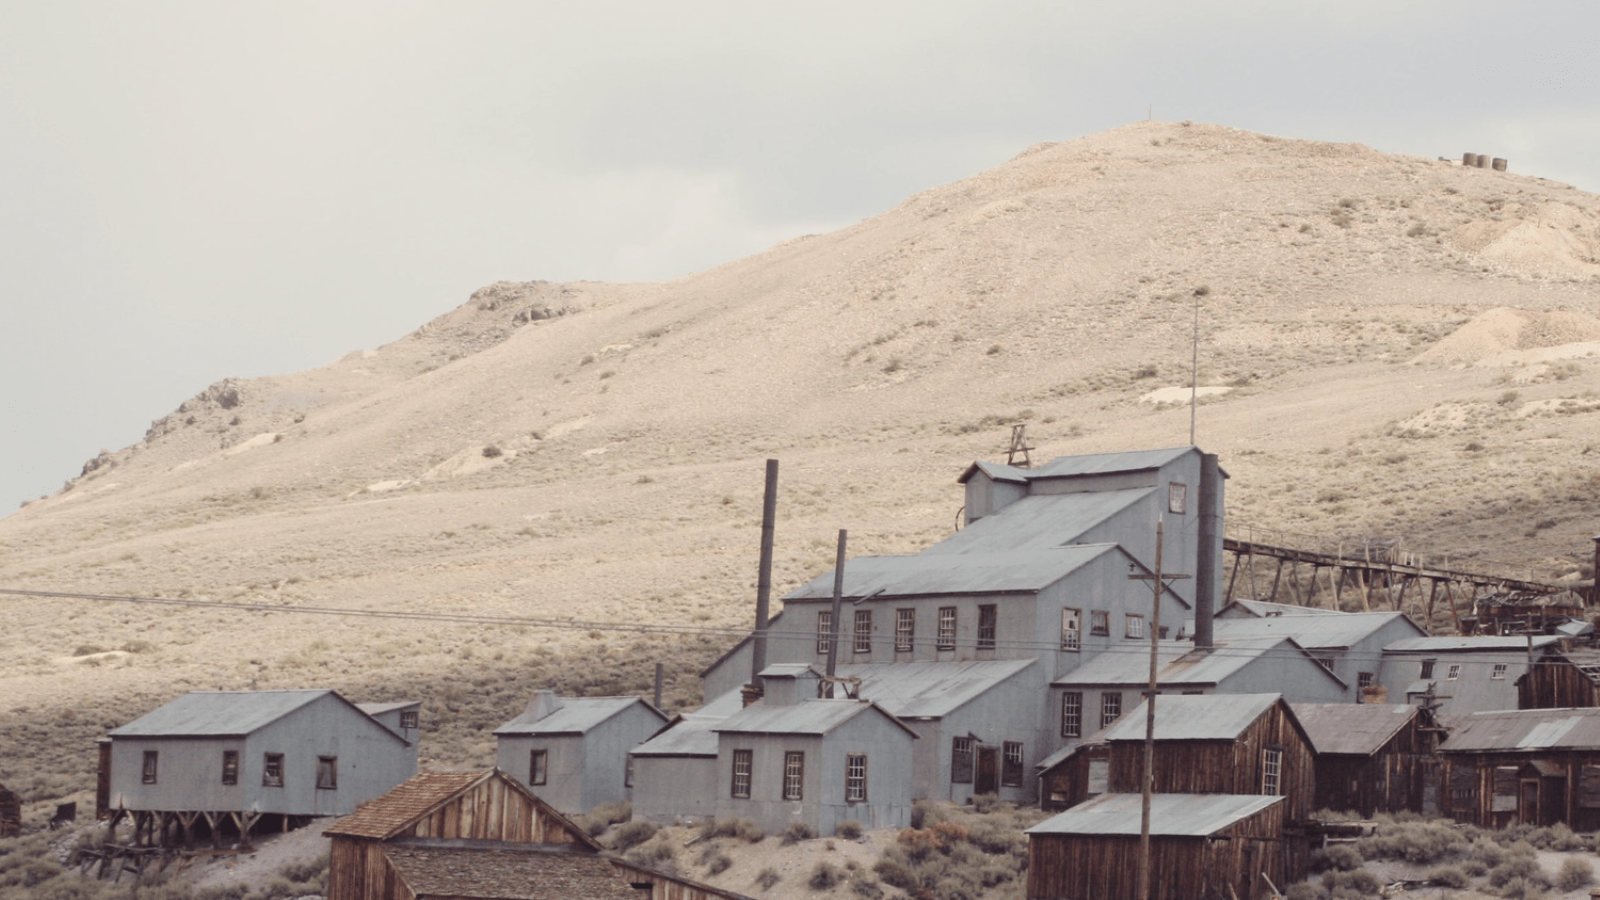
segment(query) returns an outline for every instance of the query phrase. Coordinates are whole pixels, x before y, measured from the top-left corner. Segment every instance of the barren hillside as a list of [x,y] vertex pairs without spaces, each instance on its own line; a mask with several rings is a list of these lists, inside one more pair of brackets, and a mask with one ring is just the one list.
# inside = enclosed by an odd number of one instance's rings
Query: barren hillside
[[[1348,145],[1295,141],[1207,125],[1140,123],[1071,142],[1037,145],[991,171],[916,195],[884,214],[831,234],[801,237],[710,271],[663,284],[496,284],[402,340],[304,373],[216,383],[155,424],[144,439],[92,461],[70,489],[0,520],[0,587],[276,604],[282,615],[74,600],[1,599],[0,704],[20,724],[0,740],[0,780],[40,798],[87,786],[92,736],[190,688],[332,685],[363,699],[424,695],[432,715],[422,754],[444,765],[488,762],[494,725],[516,713],[534,685],[576,690],[646,691],[653,662],[667,663],[669,706],[698,699],[693,673],[749,625],[756,565],[764,458],[782,460],[775,587],[779,594],[831,565],[837,528],[850,529],[852,554],[911,552],[951,530],[962,499],[954,479],[973,458],[1001,458],[1011,422],[1028,422],[1036,456],[1189,443],[1187,384],[1196,300],[1202,386],[1197,439],[1229,470],[1229,525],[1339,536],[1400,536],[1413,551],[1516,562],[1539,579],[1588,576],[1600,430],[1600,199],[1558,183]],[[462,613],[683,626],[684,635],[292,614],[293,606]]]

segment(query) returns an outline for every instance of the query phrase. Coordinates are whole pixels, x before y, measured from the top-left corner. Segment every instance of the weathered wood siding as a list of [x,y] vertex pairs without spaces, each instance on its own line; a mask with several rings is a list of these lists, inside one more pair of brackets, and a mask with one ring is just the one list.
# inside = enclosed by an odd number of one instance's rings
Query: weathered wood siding
[[1367,818],[1379,812],[1422,811],[1425,783],[1431,755],[1430,750],[1431,740],[1420,729],[1420,718],[1414,718],[1371,756],[1325,754],[1315,758],[1315,810],[1356,811]]
[[1547,664],[1533,667],[1517,681],[1518,709],[1554,709],[1579,708],[1600,706],[1600,688],[1565,657],[1553,656],[1546,659]]
[[326,900],[415,900],[413,892],[404,884],[383,852],[383,844],[378,841],[335,835],[331,841]]
[[[1307,820],[1315,808],[1315,770],[1311,745],[1281,700],[1260,716],[1235,741],[1156,741],[1153,755],[1154,791],[1161,793],[1261,794],[1263,785],[1264,748],[1283,749],[1278,794],[1288,798],[1286,815],[1289,821]],[[1108,790],[1113,793],[1140,793],[1143,767],[1143,743],[1138,741],[1116,741],[1112,745]]]
[[524,794],[512,788],[498,778],[493,778],[456,798],[417,822],[409,832],[410,836],[455,839],[460,838],[541,843],[571,843],[578,840],[559,818],[548,813]]
[[1600,831],[1600,752],[1547,751],[1536,754],[1507,752],[1499,753],[1446,753],[1441,775],[1443,785],[1441,811],[1457,821],[1487,827],[1500,828],[1520,820],[1544,827],[1561,821],[1577,832]]
[[1064,811],[1102,792],[1107,785],[1091,785],[1091,769],[1097,763],[1109,765],[1110,746],[1105,743],[1081,747],[1070,756],[1043,773],[1041,780],[1041,807],[1048,811]]
[[742,895],[719,890],[708,885],[680,880],[666,874],[634,866],[615,858],[612,863],[624,873],[630,884],[640,885],[648,883],[652,886],[647,899],[642,893],[639,900],[742,900]]
[[[1259,876],[1265,871],[1277,885],[1284,886],[1304,878],[1305,854],[1291,841],[1280,838],[1286,804],[1278,804],[1206,837],[1152,836],[1150,884],[1152,900],[1192,900],[1196,898],[1237,896],[1241,900],[1266,900],[1272,892]],[[1031,900],[1137,900],[1140,837],[1116,835],[1045,835],[1030,835],[1030,854],[1026,896]]]

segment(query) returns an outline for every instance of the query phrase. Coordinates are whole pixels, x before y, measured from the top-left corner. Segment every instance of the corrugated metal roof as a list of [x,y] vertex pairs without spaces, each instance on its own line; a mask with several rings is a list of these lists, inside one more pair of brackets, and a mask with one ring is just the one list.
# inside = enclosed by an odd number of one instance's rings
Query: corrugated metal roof
[[[1285,800],[1283,796],[1212,794],[1177,794],[1158,793],[1151,796],[1151,835],[1201,837],[1210,835]],[[1142,798],[1140,794],[1105,794],[1091,799],[1024,831],[1031,835],[1137,835],[1141,834]]]
[[1025,470],[1031,479],[1091,474],[1107,474],[1157,469],[1191,452],[1198,453],[1197,448],[1190,446],[1170,448],[1116,452],[1058,457],[1034,469]]
[[1080,542],[1084,535],[1118,513],[1152,495],[1154,487],[1118,490],[1025,496],[971,523],[960,531],[920,551],[922,556],[956,554],[1047,550]]
[[[855,598],[876,594],[887,597],[1038,591],[1058,581],[1104,553],[1116,551],[1116,545],[1109,543],[1037,550],[954,554],[927,552],[909,556],[867,556],[850,559],[845,566],[844,596]],[[785,601],[831,599],[835,577],[831,569],[784,596]]]
[[1217,640],[1240,638],[1260,638],[1281,635],[1290,637],[1306,649],[1328,649],[1352,647],[1398,620],[1409,626],[1418,636],[1425,633],[1401,612],[1364,612],[1360,613],[1341,613],[1324,616],[1270,616],[1259,618],[1214,619],[1214,635]]
[[641,895],[607,857],[585,852],[555,852],[536,845],[499,849],[458,847],[389,845],[383,851],[417,900],[429,898],[473,898],[477,900],[637,900]]
[[[1529,643],[1527,636],[1458,636],[1454,637],[1422,637],[1401,640],[1385,645],[1384,652],[1477,652],[1527,650]],[[1557,644],[1562,638],[1546,635],[1532,637],[1532,646],[1537,649]]]
[[[1195,650],[1192,641],[1162,641],[1158,653],[1158,685],[1210,685],[1218,683],[1268,654],[1276,653],[1301,655],[1326,677],[1344,683],[1307,655],[1290,637],[1221,641],[1209,652]],[[1099,653],[1071,672],[1051,682],[1056,686],[1082,686],[1148,684],[1149,652],[1146,645]]]
[[1505,710],[1450,717],[1446,723],[1454,730],[1440,746],[1441,752],[1499,752],[1523,750],[1600,750],[1600,708]]
[[635,704],[642,704],[665,721],[666,717],[639,697],[563,697],[561,701],[562,707],[535,722],[523,722],[520,715],[494,730],[493,734],[542,734],[546,735],[569,734],[583,734]]
[[369,715],[374,716],[396,710],[402,710],[412,707],[420,707],[420,701],[402,701],[389,703],[356,703],[357,708]]
[[1419,708],[1411,705],[1332,703],[1292,703],[1291,708],[1312,742],[1313,748],[1317,754],[1347,754],[1372,755],[1416,717]]
[[1323,615],[1344,615],[1343,611],[1314,607],[1301,606],[1245,599],[1237,599],[1228,603],[1217,612],[1217,618],[1247,616],[1300,616]]
[[811,663],[775,663],[768,666],[757,674],[763,678],[797,678],[809,672],[814,675],[822,675]]
[[330,694],[339,696],[330,690],[283,690],[265,691],[190,692],[131,722],[109,732],[112,737],[192,736],[240,736],[249,734],[312,702]]
[[394,835],[454,796],[493,774],[493,769],[463,772],[421,772],[377,798],[363,805],[355,812],[339,820],[324,831],[324,835],[344,835],[382,840]]
[[958,477],[957,483],[966,484],[977,471],[981,471],[993,480],[1017,483],[1026,483],[1029,474],[1029,470],[1018,467],[984,461],[979,460],[969,465],[962,475]]
[[[1154,740],[1231,740],[1236,738],[1263,714],[1281,699],[1281,694],[1160,695],[1155,707]],[[1111,741],[1144,740],[1147,722],[1146,701],[1142,701],[1135,709],[1125,714],[1108,729],[1104,739]]]
[[680,714],[676,723],[630,751],[633,756],[688,756],[715,757],[718,752],[718,737],[713,729],[729,716],[743,708],[742,690],[734,689],[716,698],[695,712]]
[[842,665],[836,668],[840,677],[858,677],[862,679],[859,696],[877,703],[896,716],[903,719],[943,717],[978,697],[1005,680],[1035,664],[1034,659],[954,662],[927,662]]
[[771,706],[761,702],[748,706],[714,726],[712,730],[721,733],[796,734],[824,735],[857,716],[875,711],[886,720],[915,737],[915,733],[887,711],[869,701],[840,699],[808,699],[791,705]]

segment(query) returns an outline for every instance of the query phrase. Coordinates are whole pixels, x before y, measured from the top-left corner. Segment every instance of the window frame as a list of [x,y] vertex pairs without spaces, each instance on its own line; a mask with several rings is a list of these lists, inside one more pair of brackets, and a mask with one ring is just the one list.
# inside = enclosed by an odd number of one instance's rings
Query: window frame
[[952,784],[973,784],[974,774],[975,750],[973,738],[965,736],[956,736],[952,740],[951,768],[950,779]]
[[1267,796],[1280,796],[1282,791],[1282,766],[1284,751],[1282,747],[1274,745],[1263,748],[1262,767],[1261,794]]
[[943,651],[954,650],[956,647],[958,620],[957,606],[939,607],[936,637],[936,649]]
[[978,608],[978,626],[976,644],[976,650],[994,650],[997,643],[998,617],[998,606],[994,604],[980,604]]
[[863,753],[847,753],[846,758],[845,799],[846,804],[867,802],[868,797],[867,788],[867,755]]
[[737,799],[749,799],[751,795],[753,760],[753,749],[735,749],[733,753],[730,792],[731,797]]
[[785,751],[783,777],[783,801],[802,801],[804,792],[803,786],[804,778],[804,751]]
[[871,650],[872,628],[872,609],[858,609],[854,611],[853,623],[854,627],[852,649],[855,654],[870,654]]
[[547,748],[530,748],[528,779],[528,785],[544,785],[548,783],[548,774],[549,761]]
[[1067,738],[1078,738],[1083,736],[1083,693],[1079,691],[1066,691],[1062,693],[1061,716],[1061,736]]
[[239,750],[224,750],[222,762],[221,779],[220,783],[224,785],[237,785],[239,772]]
[[316,790],[337,790],[337,756],[322,756],[318,755],[316,778]]
[[1025,748],[1023,742],[1017,741],[1004,741],[1002,745],[1002,759],[1000,783],[1001,787],[1021,787],[1023,783]]
[[1105,728],[1116,722],[1123,713],[1122,692],[1106,691],[1101,694],[1102,707],[1101,712],[1101,727]]
[[1171,481],[1168,485],[1168,512],[1175,514],[1186,514],[1187,485],[1183,482]]
[[284,753],[263,753],[263,769],[262,786],[281,787],[285,785],[285,772]]
[[915,608],[901,608],[896,610],[895,637],[894,652],[899,653],[907,653],[914,652],[915,640]]
[[419,711],[411,710],[400,712],[400,728],[407,730],[414,730],[419,728]]
[[833,636],[832,613],[831,609],[818,610],[816,628],[816,654],[826,654],[830,652]]
[[1430,658],[1421,660],[1418,679],[1432,679],[1434,676],[1434,672],[1437,662],[1437,658]]
[[1062,611],[1062,626],[1061,649],[1065,651],[1080,651],[1082,646],[1082,610],[1078,608],[1064,607]]
[[1145,618],[1143,614],[1125,613],[1125,639],[1142,639],[1146,636],[1144,626]]
[[1373,687],[1376,683],[1375,678],[1375,673],[1371,672],[1358,672],[1356,703],[1366,703],[1366,689]]
[[1494,663],[1491,672],[1490,680],[1505,680],[1508,672],[1508,663]]
[[625,756],[624,783],[624,787],[629,788],[633,787],[635,772],[635,757],[630,753]]
[[141,784],[158,784],[159,759],[159,750],[144,750],[142,758],[141,779]]
[[1461,669],[1461,663],[1450,663],[1447,668],[1446,680],[1452,681],[1459,680]]
[[1109,610],[1090,610],[1090,635],[1108,637],[1110,633],[1109,624]]

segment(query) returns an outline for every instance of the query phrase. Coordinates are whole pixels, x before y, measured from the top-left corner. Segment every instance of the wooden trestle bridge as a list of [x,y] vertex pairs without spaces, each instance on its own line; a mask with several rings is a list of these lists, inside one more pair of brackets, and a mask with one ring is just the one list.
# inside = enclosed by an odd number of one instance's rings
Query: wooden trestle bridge
[[[1481,613],[1499,619],[1526,620],[1535,609],[1540,619],[1552,615],[1583,616],[1592,588],[1575,594],[1573,588],[1534,580],[1531,573],[1479,560],[1452,560],[1447,556],[1428,558],[1406,551],[1399,540],[1331,541],[1310,536],[1231,525],[1223,538],[1225,555],[1232,554],[1225,595],[1228,599],[1248,598],[1304,606],[1343,609],[1346,596],[1354,592],[1362,610],[1416,611],[1426,628],[1433,622],[1436,603],[1444,603],[1458,633],[1501,629],[1480,621]],[[1310,569],[1309,584],[1303,574],[1303,566]]]

